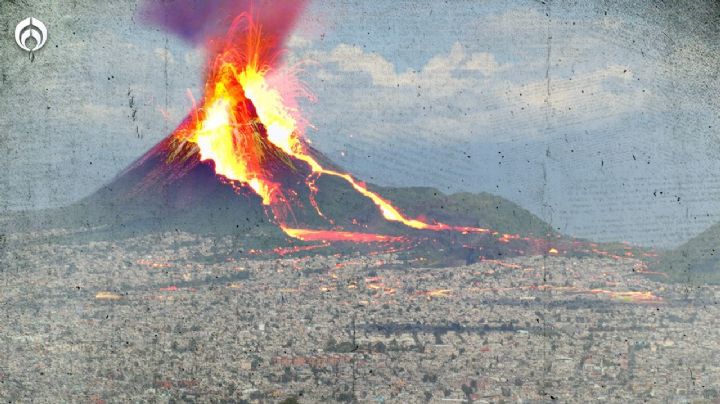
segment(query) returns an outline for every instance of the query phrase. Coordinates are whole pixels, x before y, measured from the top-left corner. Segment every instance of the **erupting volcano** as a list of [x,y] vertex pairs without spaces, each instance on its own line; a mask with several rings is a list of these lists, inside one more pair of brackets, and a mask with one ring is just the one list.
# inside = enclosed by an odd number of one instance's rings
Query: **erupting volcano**
[[[151,2],[143,11],[143,19],[173,32],[208,52],[203,93],[183,122],[170,134],[105,187],[76,204],[49,215],[46,221],[71,223],[65,217],[79,217],[81,226],[114,237],[150,232],[185,231],[246,237],[243,248],[268,250],[297,251],[338,246],[376,250],[373,245],[381,244],[393,250],[413,248],[439,260],[470,261],[521,254],[558,254],[569,250],[572,240],[563,239],[540,219],[505,199],[486,194],[460,194],[447,196],[429,188],[383,188],[362,182],[327,159],[311,145],[304,132],[309,125],[299,109],[300,100],[313,97],[296,77],[297,66],[288,67],[283,60],[283,44],[305,2],[222,1],[214,2]],[[258,247],[248,247],[247,238],[258,241]]]
[[[456,260],[465,261],[522,254],[564,254],[569,251],[592,252],[594,246],[561,237],[546,223],[513,203],[489,194],[458,194],[446,196],[431,188],[383,188],[362,182],[327,159],[311,145],[304,132],[309,125],[299,109],[300,99],[313,97],[295,76],[297,69],[283,63],[283,42],[305,2],[261,2],[251,7],[250,1],[225,1],[211,2],[150,2],[144,17],[208,51],[203,94],[182,123],[169,135],[102,189],[74,205],[48,214],[43,221],[65,227],[81,226],[114,238],[148,232],[184,231],[247,237],[243,249],[298,251],[337,246],[375,250],[373,245],[382,244],[393,250],[413,248],[438,261]],[[248,247],[248,240],[265,240],[256,247]]]
[[[181,163],[191,159],[211,165],[219,178],[239,192],[250,191],[259,196],[269,216],[287,235],[302,240],[345,241],[365,242],[387,240],[390,236],[349,231],[324,214],[316,199],[318,188],[317,180],[322,176],[332,176],[343,180],[358,193],[372,202],[386,220],[400,223],[411,228],[423,230],[486,233],[490,231],[483,228],[454,226],[407,217],[387,200],[347,173],[323,166],[312,154],[310,147],[303,137],[300,112],[295,99],[297,83],[287,72],[273,71],[273,62],[277,56],[272,54],[274,38],[264,36],[262,26],[255,22],[251,14],[243,13],[232,24],[224,45],[210,67],[203,100],[192,112],[190,116],[170,137],[170,141],[166,143],[167,170],[177,173],[183,170]],[[308,203],[333,229],[304,228],[306,224],[298,214]]]

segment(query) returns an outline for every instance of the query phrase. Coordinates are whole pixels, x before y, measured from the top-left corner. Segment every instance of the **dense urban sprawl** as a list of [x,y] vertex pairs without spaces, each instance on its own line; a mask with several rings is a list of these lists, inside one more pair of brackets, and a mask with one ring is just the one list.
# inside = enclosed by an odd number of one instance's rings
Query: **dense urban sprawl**
[[146,401],[263,403],[268,402],[464,402],[609,401],[714,401],[720,398],[720,331],[718,327],[720,288],[706,285],[670,284],[647,276],[645,266],[638,259],[582,258],[532,256],[447,268],[429,268],[420,260],[408,262],[391,253],[293,257],[242,251],[242,240],[171,233],[107,242],[53,242],[53,235],[44,235],[44,242],[28,241],[28,235],[9,236],[4,242],[0,280],[0,397],[7,402],[129,402]]

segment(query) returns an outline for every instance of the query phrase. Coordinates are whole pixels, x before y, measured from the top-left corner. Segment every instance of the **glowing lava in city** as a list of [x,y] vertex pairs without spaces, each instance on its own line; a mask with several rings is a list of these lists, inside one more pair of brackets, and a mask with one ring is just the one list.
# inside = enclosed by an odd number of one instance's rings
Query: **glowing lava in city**
[[414,229],[437,231],[456,231],[466,233],[491,233],[488,229],[456,226],[407,217],[389,201],[369,189],[366,184],[347,173],[325,166],[315,157],[303,135],[305,125],[296,100],[304,92],[289,70],[276,68],[278,56],[278,39],[264,33],[262,25],[255,22],[251,13],[243,13],[235,18],[223,40],[213,45],[218,50],[208,69],[204,96],[188,118],[172,135],[168,163],[177,162],[189,145],[193,153],[198,153],[200,161],[212,165],[217,176],[237,190],[249,189],[260,198],[269,216],[287,235],[300,240],[371,242],[395,241],[400,237],[364,232],[348,231],[337,226],[327,229],[305,228],[295,214],[295,209],[309,203],[316,214],[330,225],[334,225],[332,218],[326,218],[315,197],[318,191],[318,179],[322,176],[332,176],[344,181],[355,191],[372,202],[385,220],[398,223]]

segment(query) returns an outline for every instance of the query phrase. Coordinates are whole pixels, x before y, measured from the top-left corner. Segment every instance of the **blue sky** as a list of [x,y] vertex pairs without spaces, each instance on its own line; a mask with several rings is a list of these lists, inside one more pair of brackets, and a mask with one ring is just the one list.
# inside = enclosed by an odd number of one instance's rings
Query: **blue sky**
[[538,2],[434,2],[430,5],[413,6],[416,2],[369,3],[353,2],[318,2],[297,30],[292,59],[307,61],[306,79],[319,100],[306,108],[318,130],[309,134],[318,147],[362,177],[391,185],[433,185],[447,192],[466,190],[499,193],[540,215],[562,231],[594,239],[624,240],[653,245],[668,245],[682,240],[718,220],[717,189],[707,174],[717,169],[717,86],[707,74],[717,63],[709,33],[673,10],[604,8],[591,2],[584,6],[545,5]]
[[[563,2],[395,1],[313,1],[289,42],[288,62],[302,65],[301,77],[318,98],[303,105],[313,126],[307,135],[316,146],[359,177],[385,185],[432,185],[444,191],[494,192],[517,202],[569,234],[601,240],[624,240],[665,247],[687,239],[720,219],[719,187],[710,174],[718,170],[718,34],[711,16],[719,10],[708,1],[673,7],[649,4],[623,8],[600,1],[577,5]],[[191,107],[187,90],[200,97],[203,53],[162,32],[134,21],[135,1],[113,3],[108,9],[84,8],[51,2],[33,11],[52,29],[48,45],[33,63],[17,58],[3,64],[3,97],[24,101],[4,106],[5,121],[0,121],[10,153],[2,158],[13,174],[3,179],[6,210],[66,204],[90,193],[171,131]],[[2,51],[16,51],[6,40]],[[29,90],[23,80],[38,83]],[[21,8],[5,15],[23,15]],[[26,109],[42,112],[27,116]]]

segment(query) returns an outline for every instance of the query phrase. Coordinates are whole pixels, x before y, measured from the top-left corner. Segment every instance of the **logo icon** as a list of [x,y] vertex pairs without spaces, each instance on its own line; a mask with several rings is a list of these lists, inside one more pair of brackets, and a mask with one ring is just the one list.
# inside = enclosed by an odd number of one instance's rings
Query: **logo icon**
[[[33,52],[40,49],[45,45],[47,38],[47,28],[43,22],[33,17],[29,17],[21,21],[15,28],[15,39],[17,44],[24,50],[29,52]],[[29,48],[27,45],[29,38],[33,38],[35,41],[33,48]]]

